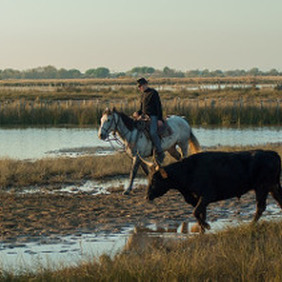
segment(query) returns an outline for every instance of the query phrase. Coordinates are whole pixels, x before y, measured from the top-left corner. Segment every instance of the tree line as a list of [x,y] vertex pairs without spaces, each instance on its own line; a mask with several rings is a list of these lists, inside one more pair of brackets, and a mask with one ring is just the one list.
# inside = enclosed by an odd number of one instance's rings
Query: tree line
[[189,77],[221,77],[254,76],[281,76],[282,73],[275,69],[272,69],[268,71],[262,71],[258,68],[253,68],[249,70],[239,70],[241,69],[223,71],[221,70],[207,70],[209,69],[199,70],[179,71],[166,66],[161,70],[146,66],[139,67],[135,67],[128,71],[124,72],[111,72],[108,68],[104,67],[92,68],[85,71],[84,73],[77,69],[69,69],[69,70],[62,68],[58,69],[50,65],[49,66],[39,67],[22,71],[9,68],[8,69],[0,70],[0,79],[4,80],[7,79],[50,79],[93,78],[108,78],[131,77],[137,77],[141,76],[152,77],[176,77],[180,78]]

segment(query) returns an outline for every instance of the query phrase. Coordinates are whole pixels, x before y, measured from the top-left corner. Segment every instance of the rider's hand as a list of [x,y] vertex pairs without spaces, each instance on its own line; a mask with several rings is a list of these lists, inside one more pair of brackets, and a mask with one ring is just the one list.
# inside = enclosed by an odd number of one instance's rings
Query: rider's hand
[[134,112],[133,114],[133,118],[137,119],[141,116],[137,113],[139,112]]

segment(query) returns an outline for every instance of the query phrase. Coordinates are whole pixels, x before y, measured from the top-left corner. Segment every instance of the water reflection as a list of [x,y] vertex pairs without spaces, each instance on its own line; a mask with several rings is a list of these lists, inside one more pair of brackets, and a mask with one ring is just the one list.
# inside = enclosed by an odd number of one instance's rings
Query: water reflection
[[[111,146],[109,143],[99,140],[97,134],[97,129],[91,128],[29,128],[25,129],[0,129],[0,158],[31,159],[37,159],[45,157],[61,156],[71,156],[109,153],[111,150]],[[193,128],[194,132],[200,143],[203,146],[232,145],[255,145],[260,144],[282,142],[282,126],[278,127],[246,128]]]

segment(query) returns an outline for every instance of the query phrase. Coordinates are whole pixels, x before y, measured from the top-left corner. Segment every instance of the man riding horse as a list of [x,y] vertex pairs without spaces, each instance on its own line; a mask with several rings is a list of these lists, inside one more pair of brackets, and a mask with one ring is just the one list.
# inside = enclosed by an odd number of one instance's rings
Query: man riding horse
[[161,142],[160,138],[158,134],[158,124],[163,124],[162,107],[160,99],[158,92],[154,89],[148,86],[148,82],[145,78],[141,78],[137,80],[138,88],[141,92],[141,103],[140,110],[133,114],[134,118],[138,119],[146,117],[146,116],[150,118],[150,136],[153,144],[155,148],[156,155],[156,159],[160,164],[163,162],[165,155],[161,146]]

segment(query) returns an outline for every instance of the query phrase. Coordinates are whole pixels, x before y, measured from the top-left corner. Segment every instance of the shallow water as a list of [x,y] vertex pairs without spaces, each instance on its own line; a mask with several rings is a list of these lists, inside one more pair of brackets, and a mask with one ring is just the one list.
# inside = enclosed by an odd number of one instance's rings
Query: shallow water
[[[119,177],[118,179],[96,180],[89,180],[84,183],[80,185],[67,185],[54,190],[53,186],[49,191],[48,187],[35,187],[31,186],[23,189],[18,193],[22,194],[31,193],[50,193],[54,194],[67,193],[73,194],[82,193],[86,193],[90,195],[106,194],[110,194],[109,188],[114,187],[128,187],[129,183],[129,177]],[[134,187],[141,185],[147,185],[147,178],[143,177],[136,177],[134,180]],[[16,192],[12,190],[13,193]]]
[[[6,129],[0,128],[0,158],[27,159],[39,159],[44,157],[65,156],[73,156],[95,154],[106,154],[111,152],[111,145],[107,142],[99,140],[97,133],[97,129],[91,128],[38,128],[16,129]],[[282,142],[282,126],[277,127],[230,128],[193,128],[194,133],[202,146],[208,146],[206,147],[221,145],[256,145],[260,144]],[[120,147],[114,146],[118,149]]]
[[61,237],[57,236],[54,237],[42,238],[38,241],[32,242],[23,242],[19,241],[15,243],[0,244],[0,268],[15,272],[26,269],[34,271],[48,267],[53,269],[65,266],[74,266],[85,261],[90,261],[91,258],[98,257],[104,253],[111,255],[116,254],[125,244],[128,238],[131,228],[125,228],[116,234],[80,234]]
[[[98,258],[101,254],[106,254],[112,257],[124,249],[136,246],[139,248],[146,248],[146,243],[148,238],[157,237],[164,239],[169,239],[182,240],[187,239],[187,236],[194,236],[198,234],[190,231],[195,222],[177,222],[173,224],[159,225],[153,223],[143,226],[136,226],[130,225],[124,226],[116,233],[84,233],[65,236],[58,236],[42,237],[31,242],[26,240],[26,238],[19,238],[14,242],[0,242],[0,269],[7,270],[15,272],[27,270],[34,271],[47,267],[52,269],[56,269],[61,267],[74,266],[85,261],[87,262],[94,258]],[[229,227],[237,226],[251,222],[247,220],[240,219],[240,216],[232,217],[230,211],[230,217],[209,222],[211,226],[211,230],[205,233],[213,233]],[[261,220],[282,220],[281,210],[277,205],[269,204]],[[253,208],[240,215],[254,215],[255,209]]]

